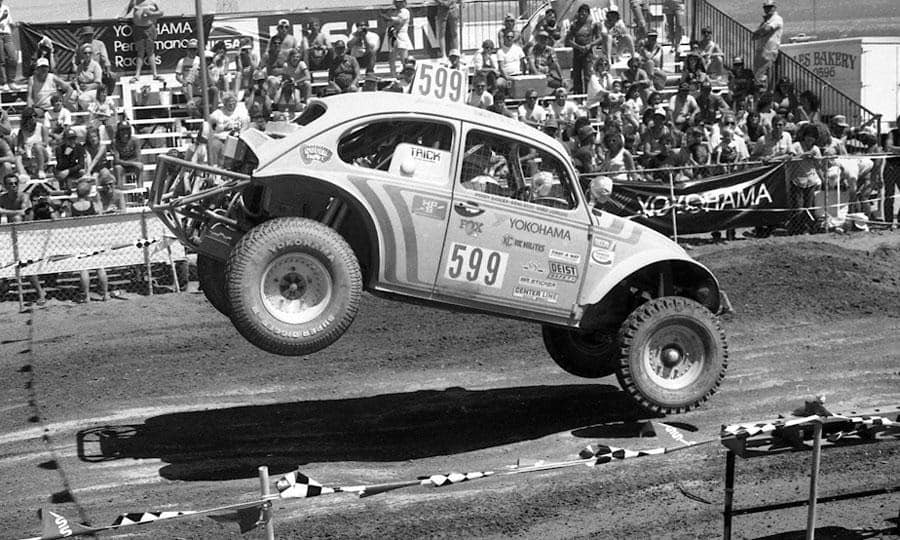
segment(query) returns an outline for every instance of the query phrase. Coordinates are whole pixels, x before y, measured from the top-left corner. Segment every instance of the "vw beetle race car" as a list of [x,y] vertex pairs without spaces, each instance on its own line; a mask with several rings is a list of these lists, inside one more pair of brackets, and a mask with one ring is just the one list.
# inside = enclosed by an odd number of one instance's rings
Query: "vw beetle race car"
[[651,230],[590,205],[563,145],[529,126],[493,113],[424,96],[375,92],[314,99],[280,139],[249,129],[230,150],[226,170],[199,165],[161,155],[151,193],[153,209],[182,242],[197,252],[199,283],[208,299],[255,346],[278,355],[308,355],[341,338],[355,317],[363,290],[397,299],[539,322],[548,354],[568,373],[593,379],[615,373],[623,389],[646,408],[659,413],[676,413],[696,407],[715,392],[727,368],[727,343],[717,317],[723,301],[716,278],[675,243]]

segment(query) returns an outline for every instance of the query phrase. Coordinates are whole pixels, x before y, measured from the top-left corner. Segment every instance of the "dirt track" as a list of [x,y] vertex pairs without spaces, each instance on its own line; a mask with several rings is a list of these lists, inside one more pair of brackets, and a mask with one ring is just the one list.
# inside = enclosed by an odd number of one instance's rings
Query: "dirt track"
[[[518,461],[573,459],[586,444],[599,442],[635,449],[659,446],[655,438],[636,438],[641,419],[612,378],[590,381],[564,374],[545,354],[537,326],[480,316],[455,314],[367,297],[350,332],[329,349],[308,358],[288,359],[259,352],[239,337],[227,320],[207,305],[200,292],[79,305],[54,302],[32,314],[19,314],[12,303],[0,304],[0,514],[3,539],[39,534],[35,508],[54,500],[56,507],[104,526],[122,512],[161,509],[199,509],[251,499],[257,491],[256,466],[266,463],[274,477],[297,467],[327,485],[344,485],[404,480],[423,474],[498,469]],[[835,412],[900,403],[900,234],[873,233],[754,241],[695,247],[693,254],[717,273],[738,312],[723,319],[731,350],[730,368],[720,392],[699,410],[670,419],[696,427],[698,439],[716,436],[722,423],[767,419],[792,410],[810,395],[822,394]],[[485,479],[438,490],[414,487],[363,499],[341,494],[276,504],[277,537],[708,538],[720,536],[724,451],[716,443],[668,456],[650,457],[598,466]],[[900,443],[829,450],[823,457],[822,495],[892,485],[900,478]],[[738,461],[738,506],[805,498],[809,461],[807,454]],[[895,494],[821,506],[818,538],[860,538],[862,528],[895,539],[900,498]],[[804,508],[735,518],[736,538],[788,538],[805,527]],[[134,538],[240,538],[235,525],[195,518],[129,530]],[[684,497],[678,487],[712,502],[710,506]],[[66,502],[67,484],[76,502]]]

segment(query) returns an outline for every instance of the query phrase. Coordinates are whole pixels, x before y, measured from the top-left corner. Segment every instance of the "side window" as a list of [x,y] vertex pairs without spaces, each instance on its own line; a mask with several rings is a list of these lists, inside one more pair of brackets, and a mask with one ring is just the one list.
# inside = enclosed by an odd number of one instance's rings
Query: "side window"
[[577,200],[572,191],[573,187],[565,166],[560,160],[541,149],[521,141],[489,133],[473,130],[467,134],[464,150],[460,183],[466,189],[484,192],[541,205],[565,209],[574,209]]
[[343,135],[338,144],[338,156],[345,162],[359,167],[379,170],[424,181],[445,181],[449,173],[451,163],[450,154],[453,132],[449,125],[440,123],[417,120],[380,120],[357,126]]

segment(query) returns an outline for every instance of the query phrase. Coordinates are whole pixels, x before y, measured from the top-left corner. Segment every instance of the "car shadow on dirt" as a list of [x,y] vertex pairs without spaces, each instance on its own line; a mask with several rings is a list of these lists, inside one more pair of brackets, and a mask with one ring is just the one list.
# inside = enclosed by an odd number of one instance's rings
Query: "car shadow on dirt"
[[[875,538],[882,538],[886,535],[890,535],[900,533],[900,527],[888,527],[880,529],[849,529],[838,526],[826,526],[815,528],[815,538],[827,540],[859,540]],[[801,540],[808,538],[807,531],[804,529],[802,530],[779,533],[772,535],[757,537],[753,540]],[[900,521],[900,519],[896,519],[886,521]]]
[[349,461],[390,462],[454,454],[535,439],[551,434],[609,422],[628,422],[650,417],[616,387],[604,384],[518,387],[472,391],[460,388],[399,393],[349,399],[316,400],[176,413],[148,418],[143,424],[99,426],[77,432],[78,455],[82,461],[93,462],[131,458],[157,458],[169,464],[160,469],[160,476],[173,480],[223,480],[256,477],[258,465],[266,464],[273,474],[284,473],[306,463]]

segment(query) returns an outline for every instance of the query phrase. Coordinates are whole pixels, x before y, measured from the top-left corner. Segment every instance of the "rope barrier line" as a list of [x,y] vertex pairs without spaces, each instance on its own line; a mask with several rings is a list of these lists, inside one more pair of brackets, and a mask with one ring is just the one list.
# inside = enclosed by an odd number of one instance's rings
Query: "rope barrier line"
[[[29,363],[22,366],[19,371],[26,374],[25,388],[28,396],[28,405],[31,415],[28,419],[29,422],[40,424],[42,431],[42,440],[51,458],[50,467],[56,471],[64,490],[53,495],[62,502],[67,499],[73,503],[78,513],[79,518],[82,523],[90,524],[90,519],[85,509],[79,502],[75,495],[72,484],[63,466],[60,455],[55,446],[43,413],[38,396],[36,385],[36,372],[35,331],[37,324],[36,316],[37,306],[33,305],[28,311],[28,320],[27,355]],[[96,537],[92,533],[90,537]]]
[[[900,406],[876,411],[888,410],[887,414],[852,413],[847,415],[831,414],[817,400],[794,412],[796,418],[724,425],[717,436],[699,440],[688,440],[689,434],[671,425],[650,421],[657,435],[671,439],[678,444],[641,450],[633,450],[601,444],[591,444],[581,450],[577,459],[549,462],[540,461],[524,466],[518,462],[498,470],[433,474],[394,482],[363,485],[325,486],[298,470],[287,473],[275,482],[276,494],[261,496],[253,500],[200,510],[154,511],[119,515],[109,526],[95,527],[71,520],[59,513],[45,509],[42,513],[42,535],[24,540],[52,540],[71,536],[92,535],[99,532],[168,520],[207,515],[217,521],[237,522],[243,534],[263,524],[270,524],[272,503],[276,500],[301,499],[340,493],[353,493],[360,497],[366,497],[408,487],[418,486],[438,488],[498,476],[506,476],[581,466],[594,467],[615,461],[669,454],[721,441],[731,452],[751,438],[765,435],[767,439],[778,438],[794,443],[811,439],[810,426],[829,425],[824,432],[826,440],[832,444],[849,443],[852,437],[861,437],[871,441],[887,437],[900,438]],[[713,503],[684,490],[679,484],[678,489],[688,498],[706,504]],[[212,515],[231,511],[235,513],[224,515]]]
[[141,249],[163,240],[157,238],[149,239],[142,238],[132,242],[114,245],[88,252],[57,254],[42,257],[37,259],[32,259],[12,261],[0,266],[0,270],[15,266],[19,268],[24,268],[42,262],[57,262],[74,258],[80,260],[98,256],[107,253],[124,249],[130,247]]

